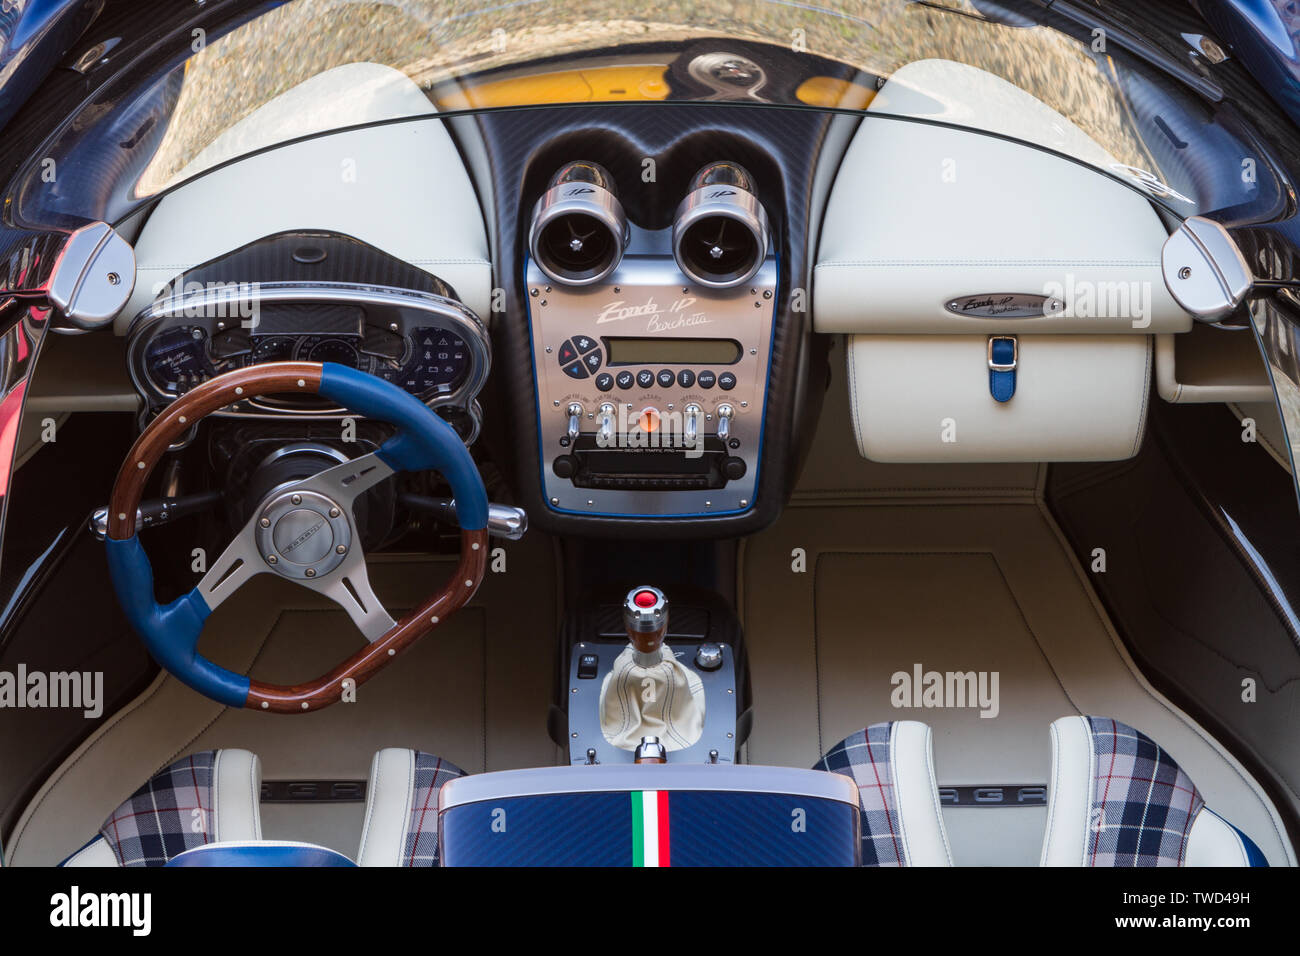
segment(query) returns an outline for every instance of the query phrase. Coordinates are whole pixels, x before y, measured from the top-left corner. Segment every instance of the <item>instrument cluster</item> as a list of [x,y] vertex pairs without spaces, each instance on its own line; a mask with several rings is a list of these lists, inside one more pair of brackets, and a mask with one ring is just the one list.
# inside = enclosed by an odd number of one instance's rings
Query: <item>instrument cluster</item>
[[332,335],[251,335],[243,330],[219,330],[212,336],[200,325],[183,325],[169,328],[152,338],[144,350],[144,370],[149,383],[156,391],[175,398],[216,375],[230,370],[279,361],[330,362],[376,375],[427,401],[442,393],[452,393],[471,373],[472,353],[464,338],[454,331],[432,326],[416,328],[406,337],[390,335],[380,348],[361,338]]
[[[152,413],[211,378],[228,371],[278,361],[330,362],[368,373],[393,383],[433,407],[457,406],[474,419],[471,431],[477,434],[479,413],[475,399],[487,376],[491,354],[485,329],[472,311],[453,299],[405,290],[344,285],[303,288],[287,285],[261,290],[256,314],[249,318],[229,302],[187,302],[176,300],[157,304],[135,320],[128,350],[132,376]],[[222,415],[342,415],[316,396],[252,396],[223,410]]]

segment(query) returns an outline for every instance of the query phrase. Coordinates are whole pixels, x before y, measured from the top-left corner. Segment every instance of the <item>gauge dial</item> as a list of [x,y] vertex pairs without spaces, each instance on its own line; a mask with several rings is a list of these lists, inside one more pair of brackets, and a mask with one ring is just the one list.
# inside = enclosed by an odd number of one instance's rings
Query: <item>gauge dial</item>
[[314,341],[309,339],[304,342],[307,360],[315,362],[331,362],[351,368],[358,368],[360,356],[356,346],[346,340],[338,339],[321,339]]
[[145,363],[149,378],[164,392],[175,395],[182,394],[206,380],[214,373],[205,349],[206,336],[201,330],[189,327],[178,327],[165,332],[148,345],[145,355]]
[[297,339],[290,336],[259,337],[251,352],[249,361],[252,365],[268,362],[293,360]]

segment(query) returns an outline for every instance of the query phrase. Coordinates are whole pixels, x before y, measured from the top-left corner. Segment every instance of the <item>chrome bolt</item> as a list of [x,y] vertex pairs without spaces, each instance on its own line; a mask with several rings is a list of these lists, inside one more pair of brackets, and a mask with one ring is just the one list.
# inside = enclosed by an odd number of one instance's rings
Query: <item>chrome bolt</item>
[[302,499],[301,495],[295,494],[291,496],[291,502],[295,505],[301,504]]
[[269,518],[265,517],[261,517],[260,522],[261,527],[265,528],[269,527],[271,523]]
[[336,507],[332,507],[329,511],[330,518],[337,518],[340,514],[340,510]]
[[1178,278],[1185,280],[1190,278],[1191,270],[1189,266],[1183,266],[1178,272]]
[[308,568],[305,572],[305,577],[312,578],[316,576],[316,571],[312,568]]
[[335,550],[339,555],[345,554],[347,550],[346,546],[342,545],[338,545]]
[[272,555],[268,555],[266,559],[268,563],[273,565],[278,563],[278,557],[274,554],[270,554]]

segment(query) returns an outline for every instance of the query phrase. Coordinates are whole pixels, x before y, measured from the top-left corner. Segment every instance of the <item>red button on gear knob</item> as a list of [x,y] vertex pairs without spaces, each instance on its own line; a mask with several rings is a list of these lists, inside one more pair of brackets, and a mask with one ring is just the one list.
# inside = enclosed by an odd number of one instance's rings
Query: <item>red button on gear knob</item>
[[656,595],[652,592],[648,590],[643,590],[638,592],[634,597],[634,601],[637,606],[643,608],[649,608],[654,606],[657,601]]

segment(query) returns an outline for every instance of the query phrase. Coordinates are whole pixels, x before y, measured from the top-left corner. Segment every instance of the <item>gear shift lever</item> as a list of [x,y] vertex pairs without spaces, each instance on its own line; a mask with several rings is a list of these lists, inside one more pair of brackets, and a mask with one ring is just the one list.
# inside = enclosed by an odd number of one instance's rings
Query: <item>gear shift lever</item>
[[659,589],[647,586],[633,589],[627,596],[623,605],[624,624],[631,644],[635,649],[635,659],[638,666],[649,667],[657,665],[661,659],[661,652],[668,621],[668,600]]
[[630,590],[623,604],[623,616],[629,644],[614,663],[601,688],[601,728],[607,741],[622,749],[638,752],[638,762],[662,762],[667,752],[691,747],[702,735],[704,716],[703,686],[699,676],[679,661],[664,642],[668,621],[668,601],[661,590],[644,585]]

